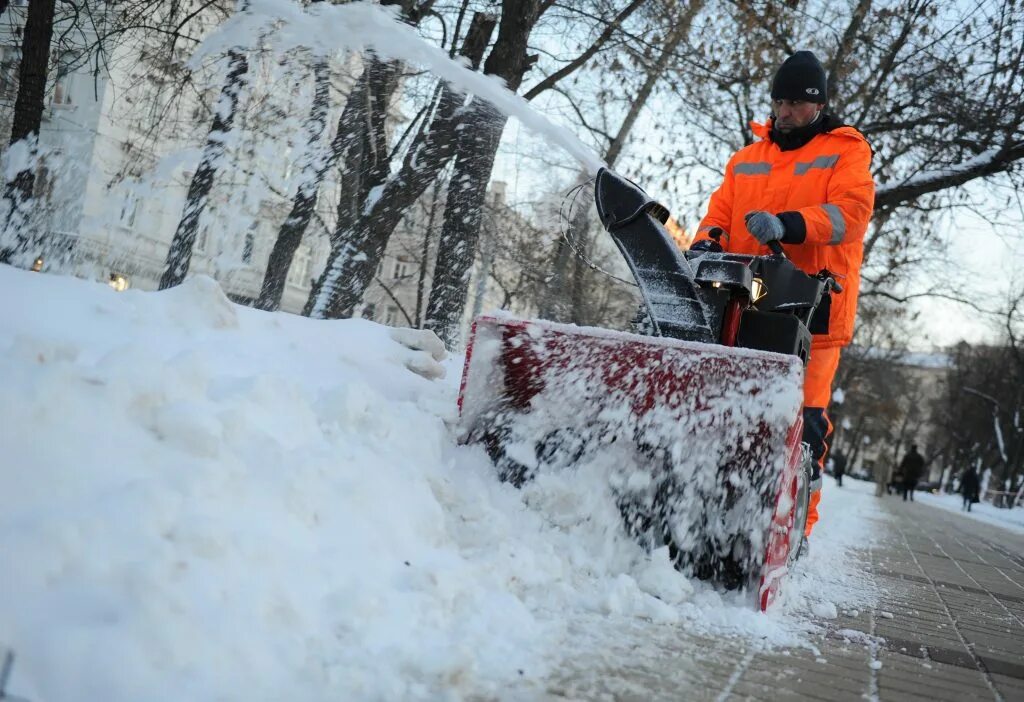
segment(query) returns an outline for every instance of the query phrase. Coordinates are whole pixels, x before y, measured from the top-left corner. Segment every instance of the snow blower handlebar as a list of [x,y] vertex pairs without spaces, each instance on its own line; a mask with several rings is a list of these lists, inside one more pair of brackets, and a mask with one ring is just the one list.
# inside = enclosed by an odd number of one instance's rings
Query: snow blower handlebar
[[[776,240],[772,240],[767,243],[768,248],[776,255],[786,257],[784,249],[780,241]],[[723,233],[723,230],[717,227],[713,227],[709,234],[713,241],[721,246],[720,239]]]
[[599,217],[624,257],[640,289],[653,335],[700,342],[744,347],[795,355],[807,362],[812,334],[827,333],[831,291],[842,291],[827,270],[810,276],[791,263],[779,242],[771,242],[772,255],[760,256],[733,254],[720,251],[680,251],[663,225],[668,218],[668,210],[651,198],[639,186],[603,167],[596,176],[595,197]]

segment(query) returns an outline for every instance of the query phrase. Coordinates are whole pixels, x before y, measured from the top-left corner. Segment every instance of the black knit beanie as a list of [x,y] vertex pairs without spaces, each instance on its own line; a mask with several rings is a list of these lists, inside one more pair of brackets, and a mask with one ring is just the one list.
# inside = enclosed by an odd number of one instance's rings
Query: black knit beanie
[[815,55],[809,51],[797,51],[784,61],[776,73],[771,86],[771,99],[801,100],[823,104],[827,102],[827,79],[824,68]]

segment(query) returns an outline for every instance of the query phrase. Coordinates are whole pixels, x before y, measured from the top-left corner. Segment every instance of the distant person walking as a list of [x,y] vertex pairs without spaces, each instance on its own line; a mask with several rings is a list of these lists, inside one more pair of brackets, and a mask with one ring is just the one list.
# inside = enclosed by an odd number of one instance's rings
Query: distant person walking
[[912,444],[910,449],[901,462],[898,470],[902,475],[903,500],[905,501],[909,498],[913,502],[913,494],[917,484],[924,470],[924,458],[918,453],[916,444]]
[[963,500],[962,508],[969,512],[973,503],[979,502],[980,480],[977,472],[974,467],[968,467],[961,476],[960,489]]
[[835,478],[837,486],[842,486],[842,481],[845,471],[847,460],[844,454],[837,450],[831,456],[833,477]]

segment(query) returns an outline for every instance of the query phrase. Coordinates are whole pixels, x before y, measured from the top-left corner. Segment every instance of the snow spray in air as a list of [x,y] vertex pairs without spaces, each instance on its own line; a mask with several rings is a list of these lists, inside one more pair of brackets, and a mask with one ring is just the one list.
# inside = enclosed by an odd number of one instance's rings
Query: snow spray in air
[[270,44],[281,51],[303,48],[326,55],[341,51],[358,51],[371,49],[380,56],[423,66],[458,89],[487,101],[502,113],[518,120],[529,129],[552,143],[562,147],[593,174],[603,165],[602,160],[569,130],[553,123],[532,108],[527,101],[507,88],[500,79],[475,71],[418,35],[413,28],[399,21],[395,12],[375,4],[359,2],[342,5],[319,3],[303,8],[292,0],[250,0],[247,10],[238,13],[205,41],[192,61],[239,46],[254,45],[257,41]]

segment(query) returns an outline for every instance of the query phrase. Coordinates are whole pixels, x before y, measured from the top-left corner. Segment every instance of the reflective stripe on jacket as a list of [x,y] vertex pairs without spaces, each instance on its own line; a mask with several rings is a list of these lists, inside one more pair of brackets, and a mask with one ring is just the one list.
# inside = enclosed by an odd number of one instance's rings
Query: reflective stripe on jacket
[[844,126],[816,135],[805,146],[784,152],[768,138],[771,124],[765,124],[751,123],[755,135],[762,138],[737,152],[728,162],[723,183],[711,197],[707,214],[699,226],[695,241],[708,238],[709,229],[720,227],[727,234],[720,239],[727,252],[762,255],[768,251],[746,229],[744,215],[750,211],[764,210],[780,216],[787,228],[785,248],[788,256],[799,268],[812,275],[825,268],[833,273],[845,291],[832,297],[829,335],[814,336],[813,347],[845,346],[852,338],[860,280],[864,236],[873,211],[874,185],[870,171],[871,149],[862,135],[854,128]]

